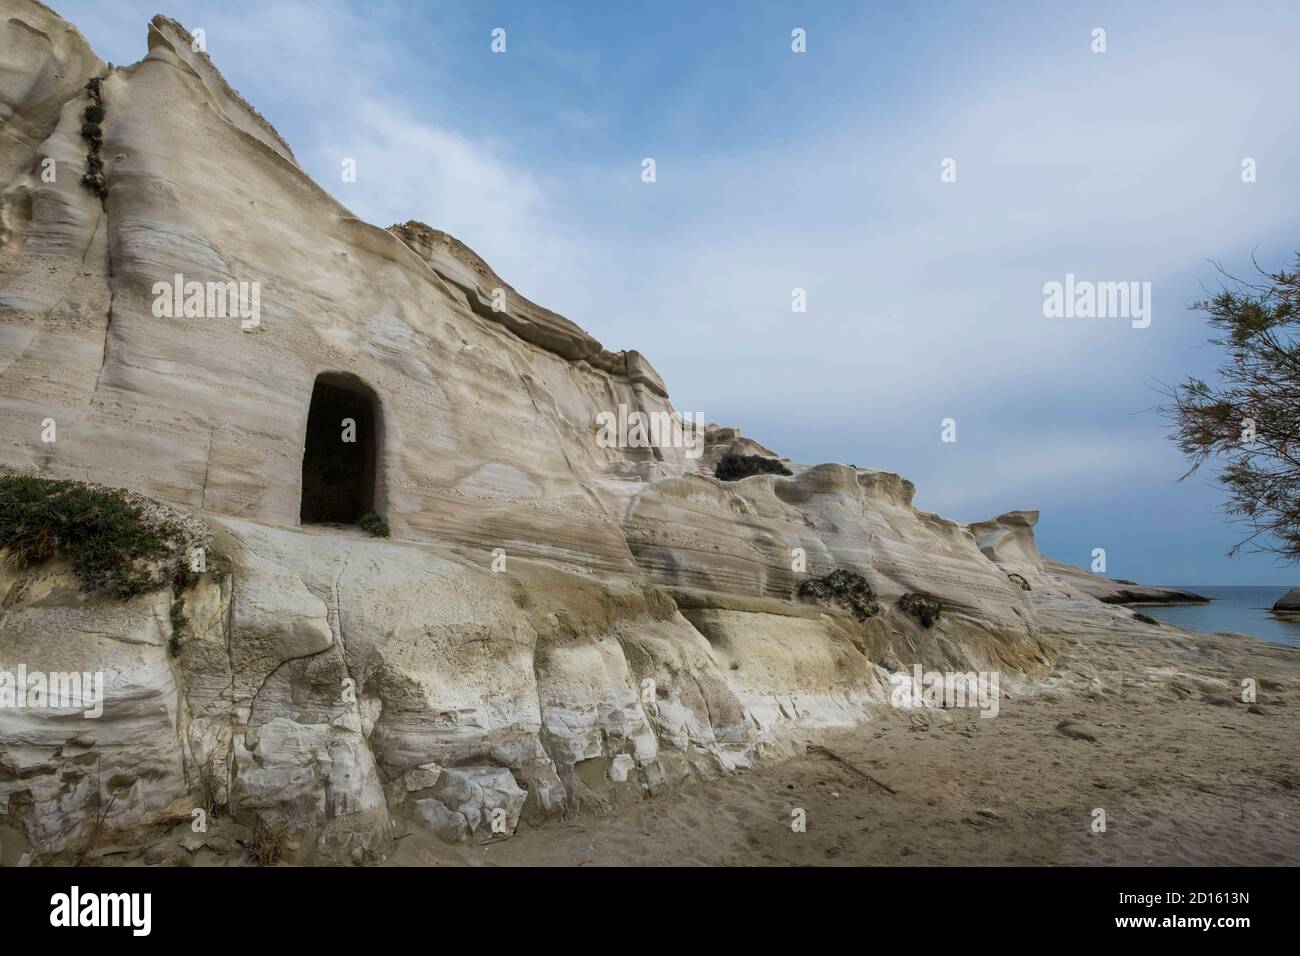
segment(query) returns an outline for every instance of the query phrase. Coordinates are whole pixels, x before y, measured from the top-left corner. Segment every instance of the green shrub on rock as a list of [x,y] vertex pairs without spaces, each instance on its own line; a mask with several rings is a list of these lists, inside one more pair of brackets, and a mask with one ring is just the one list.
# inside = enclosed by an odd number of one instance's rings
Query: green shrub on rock
[[805,601],[842,606],[850,611],[858,621],[864,621],[879,613],[880,609],[874,590],[864,577],[854,572],[840,569],[824,577],[806,580],[802,582],[798,590],[799,597]]
[[101,155],[103,140],[102,122],[106,116],[102,93],[102,78],[92,78],[85,84],[85,89],[92,102],[83,111],[83,121],[80,131],[81,135],[88,143],[88,151],[86,159],[86,172],[80,180],[81,184],[90,190],[103,200],[107,198],[108,190]]
[[914,592],[908,592],[901,597],[898,603],[900,609],[914,618],[925,628],[931,628],[941,615],[942,606],[939,601],[928,595]]
[[373,512],[369,512],[359,519],[357,524],[360,529],[365,531],[374,537],[378,537],[385,538],[389,537],[390,530],[386,521]]
[[793,473],[777,460],[757,455],[738,455],[729,452],[720,459],[715,467],[715,477],[723,481],[733,481],[759,474],[775,474],[789,476]]
[[101,173],[96,173],[88,172],[81,177],[81,184],[85,186],[101,198],[106,197],[108,192],[106,183]]
[[169,583],[172,569],[163,562],[180,548],[182,533],[178,527],[148,514],[119,489],[100,488],[76,482],[21,475],[0,475],[0,547],[8,549],[8,560],[19,568],[54,558],[68,558],[84,590],[104,592],[123,599]]

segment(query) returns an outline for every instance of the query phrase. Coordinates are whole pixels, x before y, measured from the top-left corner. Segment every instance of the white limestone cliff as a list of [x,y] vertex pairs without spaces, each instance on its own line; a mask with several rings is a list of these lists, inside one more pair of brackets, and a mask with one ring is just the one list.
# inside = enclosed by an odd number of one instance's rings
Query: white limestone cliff
[[[917,664],[1041,676],[1051,668],[1055,642],[1036,625],[1033,599],[1007,572],[1042,590],[1063,587],[1037,553],[1027,517],[968,528],[913,507],[913,485],[897,475],[835,464],[787,464],[791,473],[719,482],[712,467],[725,452],[771,454],[735,429],[710,427],[699,459],[680,448],[609,448],[598,441],[600,413],[673,411],[664,382],[637,351],[611,352],[571,322],[524,299],[459,241],[417,222],[384,230],[358,220],[299,169],[287,144],[225,81],[174,20],[154,18],[141,62],[109,70],[70,25],[33,0],[0,0],[0,468],[130,489],[204,525],[214,567],[176,597],[163,590],[122,601],[84,593],[65,564],[0,568],[0,667],[104,672],[104,716],[0,709],[0,845],[68,861],[95,847],[130,846],[153,828],[188,823],[195,806],[292,832],[298,860],[369,861],[386,855],[400,826],[429,826],[448,839],[491,839],[493,810],[503,810],[506,828],[611,806],[791,752],[809,730],[853,726],[887,701],[888,671]],[[380,541],[353,529],[300,523],[303,447],[315,382],[329,372],[363,383],[379,400],[375,499],[393,534]],[[179,274],[188,280],[260,283],[262,321],[249,332],[235,319],[155,318],[153,286]],[[103,76],[105,200],[80,184],[87,148],[79,133],[90,78]],[[881,607],[864,621],[839,604],[800,597],[801,584],[839,570],[863,576]],[[928,629],[897,606],[908,592],[938,600],[943,614]],[[174,601],[183,600],[185,622],[177,654],[168,646]],[[57,442],[41,441],[44,420],[57,421]]]

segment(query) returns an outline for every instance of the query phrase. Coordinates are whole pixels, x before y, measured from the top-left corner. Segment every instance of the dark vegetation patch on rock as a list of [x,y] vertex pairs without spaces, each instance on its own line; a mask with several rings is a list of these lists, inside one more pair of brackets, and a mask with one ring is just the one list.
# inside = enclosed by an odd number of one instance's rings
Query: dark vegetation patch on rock
[[728,452],[720,459],[715,467],[715,477],[723,481],[733,481],[759,474],[775,474],[789,476],[793,473],[778,460],[758,455],[739,455]]
[[7,560],[20,569],[53,558],[67,558],[85,591],[106,593],[124,599],[175,582],[190,531],[161,514],[154,514],[120,490],[24,474],[0,474],[0,546],[8,550]]
[[171,633],[168,644],[169,651],[174,658],[180,656],[182,637],[189,622],[185,612],[184,591],[198,580],[199,575],[192,567],[189,557],[183,554],[174,561],[172,573],[172,602],[169,614]]
[[1135,611],[1134,616],[1135,619],[1145,624],[1158,626],[1160,622],[1154,618],[1146,614]]
[[1025,577],[1017,573],[1008,573],[1007,576],[1010,581],[1018,586],[1025,591],[1031,591],[1032,589],[1029,583]]
[[357,527],[374,537],[389,538],[390,532],[387,522],[374,512],[368,512],[357,521]]
[[864,577],[852,571],[839,569],[824,577],[805,580],[798,589],[798,595],[803,601],[839,606],[849,610],[858,621],[865,621],[879,613],[880,609],[874,590]]
[[83,121],[80,131],[81,135],[88,143],[86,170],[81,179],[81,183],[102,199],[106,198],[108,190],[103,173],[102,147],[103,140],[102,122],[106,115],[101,91],[102,78],[94,77],[87,82],[85,89],[91,101],[83,112]]
[[898,605],[900,609],[917,620],[925,628],[930,628],[939,619],[942,607],[939,601],[928,595],[914,592],[907,592],[899,600]]

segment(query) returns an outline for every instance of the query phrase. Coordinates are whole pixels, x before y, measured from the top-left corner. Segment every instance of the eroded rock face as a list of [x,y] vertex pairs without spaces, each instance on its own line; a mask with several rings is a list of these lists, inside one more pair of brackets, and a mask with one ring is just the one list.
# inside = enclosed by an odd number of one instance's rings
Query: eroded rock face
[[0,669],[12,675],[22,668],[29,674],[100,674],[103,681],[102,715],[88,718],[88,707],[15,706],[13,699],[0,708],[0,823],[20,823],[23,838],[38,850],[58,850],[84,843],[86,825],[103,794],[115,795],[109,830],[127,830],[169,811],[172,800],[185,795],[184,742],[178,733],[180,697],[168,652],[168,595],[164,592],[122,602],[86,597],[68,568],[51,563],[16,579],[11,575],[0,622]]
[[521,789],[510,771],[499,766],[450,768],[440,773],[432,791],[433,796],[415,801],[418,815],[432,826],[439,836],[457,843],[482,831],[491,834],[508,834],[514,831],[527,798],[527,792]]
[[[105,713],[94,720],[40,708],[0,710],[0,843],[69,861],[89,844],[128,846],[161,827],[190,827],[194,809],[289,831],[295,860],[366,861],[384,856],[399,825],[430,826],[449,839],[490,839],[518,825],[620,804],[789,752],[809,729],[854,725],[888,702],[888,671],[923,666],[1043,674],[1056,646],[1037,624],[1030,596],[1007,573],[1059,588],[1037,553],[1028,517],[967,528],[913,507],[911,482],[889,473],[827,463],[720,483],[712,469],[725,454],[780,456],[731,428],[707,427],[704,447],[610,447],[599,439],[599,415],[673,413],[663,381],[637,351],[610,352],[571,322],[524,299],[459,241],[417,222],[384,230],[359,221],[303,174],[287,145],[167,18],[153,20],[143,61],[109,71],[71,27],[28,0],[0,0],[0,176],[0,466],[129,488],[206,521],[215,564],[182,594],[184,622],[177,654],[168,650],[175,597],[165,590],[118,603],[83,594],[60,565],[0,570],[0,667],[104,672]],[[377,397],[373,507],[392,527],[388,541],[349,528],[300,525],[304,439],[315,381],[331,374],[361,383]],[[246,332],[239,317],[156,317],[154,283],[259,282],[261,320]],[[86,148],[78,133],[86,80],[103,75],[106,201],[79,185]],[[839,573],[861,576],[880,600],[877,614],[799,596],[801,583]],[[898,605],[904,594],[923,594],[943,610],[927,627]],[[42,421],[57,421],[58,442],[41,442]],[[56,182],[42,181],[43,160],[54,160]]]
[[982,552],[1018,584],[1024,582],[1028,590],[1040,589],[1069,596],[1084,595],[1109,604],[1158,604],[1203,603],[1210,600],[1200,595],[1177,589],[1144,586],[1091,573],[1079,567],[1045,557],[1039,553],[1033,532],[1040,515],[1037,511],[1015,511],[968,526]]

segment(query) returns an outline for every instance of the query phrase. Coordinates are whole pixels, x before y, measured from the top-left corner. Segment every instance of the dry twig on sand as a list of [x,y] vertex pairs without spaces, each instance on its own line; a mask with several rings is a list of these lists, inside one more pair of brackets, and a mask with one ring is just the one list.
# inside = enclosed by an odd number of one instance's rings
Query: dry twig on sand
[[78,857],[77,866],[83,866],[87,856],[93,848],[101,829],[117,798],[119,792],[115,791],[112,795],[107,805],[97,816],[93,829],[85,846]]
[[891,794],[897,794],[896,790],[858,767],[830,749],[821,745],[809,744],[807,748],[807,753],[814,753],[822,755],[842,765],[855,774],[877,785]]

